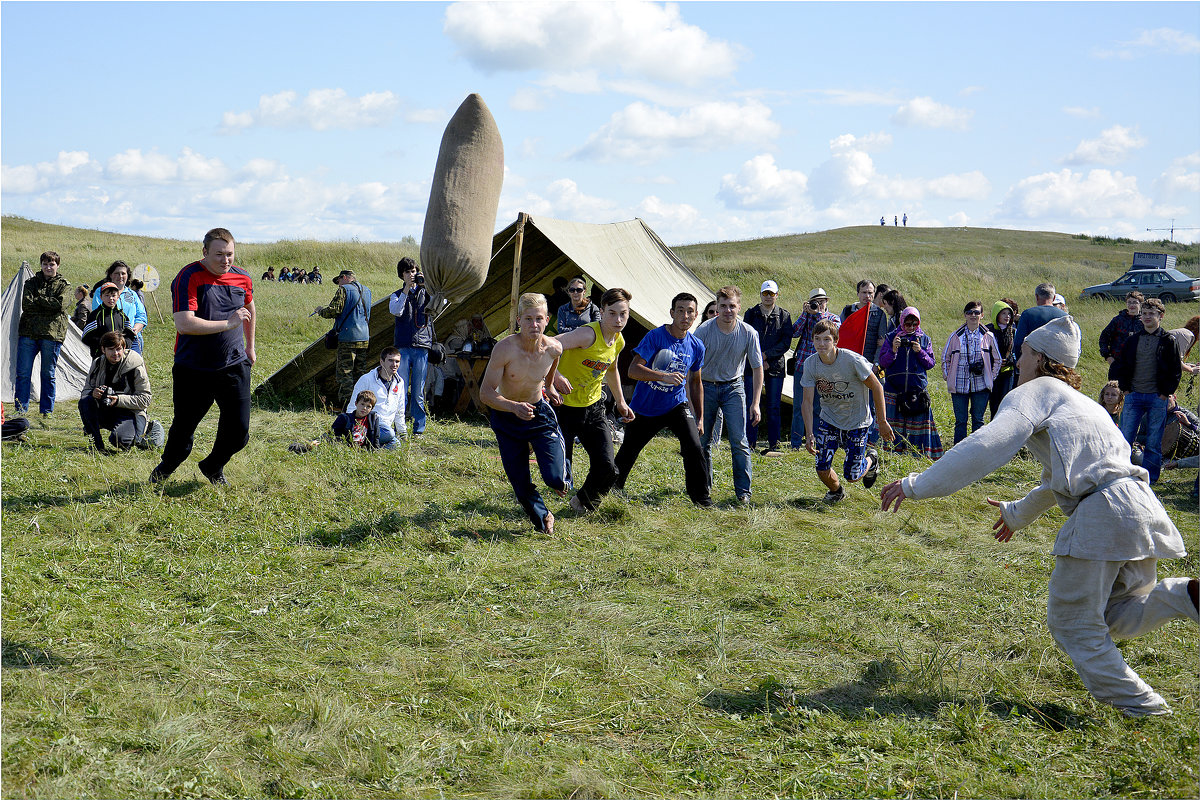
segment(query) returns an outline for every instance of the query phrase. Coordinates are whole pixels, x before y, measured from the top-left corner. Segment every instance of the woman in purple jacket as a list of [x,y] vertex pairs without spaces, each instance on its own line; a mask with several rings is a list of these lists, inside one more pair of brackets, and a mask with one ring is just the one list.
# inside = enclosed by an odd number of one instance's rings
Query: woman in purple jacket
[[900,313],[901,325],[889,332],[880,353],[879,363],[885,374],[883,383],[887,421],[895,433],[894,448],[900,453],[911,447],[915,452],[935,461],[943,455],[943,447],[933,416],[927,391],[927,371],[935,366],[935,361],[930,338],[920,327],[920,314],[915,307],[908,306]]

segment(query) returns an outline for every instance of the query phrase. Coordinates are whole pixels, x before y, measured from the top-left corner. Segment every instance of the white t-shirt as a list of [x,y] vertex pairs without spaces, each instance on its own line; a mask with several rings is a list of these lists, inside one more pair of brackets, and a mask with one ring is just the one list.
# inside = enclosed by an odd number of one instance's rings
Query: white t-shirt
[[805,359],[801,381],[801,387],[813,387],[820,397],[821,407],[820,418],[837,429],[848,431],[869,426],[872,422],[870,391],[864,383],[872,373],[871,363],[858,353],[838,348],[833,364],[826,365],[817,353]]

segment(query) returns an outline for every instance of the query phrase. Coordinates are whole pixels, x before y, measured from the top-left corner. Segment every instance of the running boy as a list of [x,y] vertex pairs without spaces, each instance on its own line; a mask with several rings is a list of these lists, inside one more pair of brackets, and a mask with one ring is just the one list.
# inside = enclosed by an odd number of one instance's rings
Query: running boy
[[549,319],[545,295],[525,292],[518,300],[519,332],[506,337],[495,346],[480,387],[481,401],[490,408],[490,424],[496,435],[503,467],[520,504],[539,532],[553,533],[554,519],[530,478],[528,455],[532,445],[544,482],[557,494],[564,496],[571,485],[563,438],[556,415],[544,396],[554,402],[561,401],[552,381],[564,347],[555,339],[544,335]]
[[589,473],[583,484],[570,499],[571,508],[578,512],[593,511],[618,478],[618,470],[614,460],[611,431],[605,413],[602,384],[607,385],[614,399],[618,416],[627,423],[635,418],[625,401],[617,369],[617,359],[624,346],[622,331],[628,322],[631,293],[621,288],[610,288],[600,299],[600,320],[577,327],[556,337],[564,349],[555,380],[557,389],[562,393],[562,404],[556,411],[564,438],[567,461],[571,462],[574,438],[578,437],[589,458]]
[[[832,468],[835,453],[840,446],[846,453],[842,475],[849,483],[862,479],[866,489],[875,483],[879,460],[878,454],[867,446],[872,420],[868,392],[873,400],[881,438],[890,442],[895,438],[887,420],[883,388],[873,372],[871,363],[859,354],[837,347],[838,324],[822,319],[814,327],[813,342],[816,352],[805,360],[801,385],[805,388],[802,405],[806,434],[806,449],[817,456],[815,466],[819,478],[828,490],[823,501],[834,503],[844,499],[845,490]],[[816,433],[813,428],[812,409],[815,388],[820,395],[821,407]]]

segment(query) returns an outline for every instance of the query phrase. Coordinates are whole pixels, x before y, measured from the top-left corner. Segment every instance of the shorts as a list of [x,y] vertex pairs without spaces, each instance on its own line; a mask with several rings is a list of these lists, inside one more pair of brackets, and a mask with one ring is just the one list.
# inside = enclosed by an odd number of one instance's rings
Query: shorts
[[846,453],[843,471],[844,478],[848,481],[858,481],[867,470],[867,455],[870,426],[849,430],[840,430],[819,417],[815,426],[815,439],[817,451],[815,466],[818,471],[826,471],[832,469],[835,452],[841,447]]

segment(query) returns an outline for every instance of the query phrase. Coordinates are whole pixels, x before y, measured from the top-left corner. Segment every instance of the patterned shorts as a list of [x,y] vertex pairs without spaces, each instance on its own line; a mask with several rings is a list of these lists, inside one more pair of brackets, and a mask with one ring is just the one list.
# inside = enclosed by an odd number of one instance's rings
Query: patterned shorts
[[841,447],[847,454],[844,462],[843,475],[847,481],[858,481],[867,470],[867,451],[870,426],[849,430],[838,429],[819,417],[815,427],[815,438],[817,453],[815,466],[818,471],[826,471],[832,469],[835,452]]

